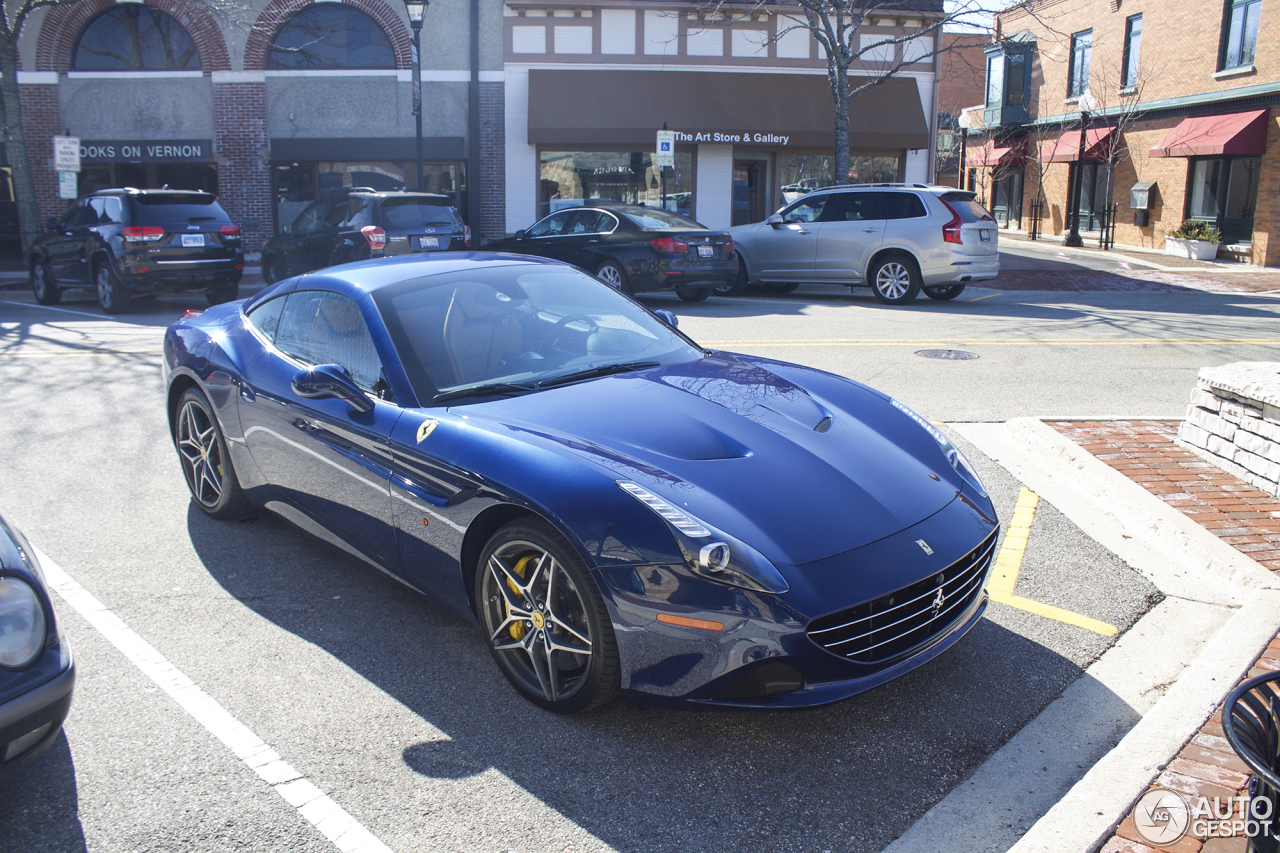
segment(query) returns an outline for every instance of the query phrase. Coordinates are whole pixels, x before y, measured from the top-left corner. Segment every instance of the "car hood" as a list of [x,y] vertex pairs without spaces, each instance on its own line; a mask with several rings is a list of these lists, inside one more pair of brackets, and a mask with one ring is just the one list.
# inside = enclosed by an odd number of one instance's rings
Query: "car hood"
[[[933,439],[885,397],[853,382],[806,369],[720,353],[696,361],[607,377],[514,398],[456,407],[472,421],[514,430],[603,468],[616,479],[633,480],[712,525],[752,545],[777,564],[800,565],[857,548],[910,527],[945,507],[963,486]],[[822,389],[802,387],[783,373],[802,381],[813,376]]]

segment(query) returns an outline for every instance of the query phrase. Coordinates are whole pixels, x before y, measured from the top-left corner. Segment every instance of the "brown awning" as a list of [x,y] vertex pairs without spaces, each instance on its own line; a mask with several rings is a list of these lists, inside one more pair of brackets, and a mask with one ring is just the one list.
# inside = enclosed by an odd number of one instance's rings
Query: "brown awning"
[[[646,150],[655,144],[655,132],[664,126],[680,133],[676,142],[712,142],[789,147],[834,147],[833,102],[825,75],[643,70],[534,70],[529,71],[528,143],[568,146],[609,144],[634,145]],[[891,78],[851,99],[850,147],[854,149],[921,149],[929,147],[929,133],[915,80],[910,78]],[[850,78],[851,88],[861,84],[861,78]]]
[[1019,165],[1025,162],[1025,138],[1021,138],[1004,145],[998,145],[992,140],[988,140],[982,145],[969,150],[966,157],[965,165],[969,167],[990,167]]
[[[1046,142],[1041,149],[1039,159],[1040,163],[1071,162],[1079,160],[1080,139],[1080,130],[1065,131],[1057,140]],[[1114,127],[1089,128],[1086,135],[1085,160],[1100,160],[1105,158],[1105,154],[1115,129]]]
[[1215,155],[1262,155],[1265,149],[1269,110],[1187,118],[1167,134],[1161,142],[1150,150],[1150,157],[1185,157]]

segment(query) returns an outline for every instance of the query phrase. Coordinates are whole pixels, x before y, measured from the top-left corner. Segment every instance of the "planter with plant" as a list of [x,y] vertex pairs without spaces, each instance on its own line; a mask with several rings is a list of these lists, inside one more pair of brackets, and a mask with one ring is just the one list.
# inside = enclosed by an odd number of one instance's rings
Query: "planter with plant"
[[1188,219],[1181,224],[1178,229],[1168,233],[1165,238],[1165,253],[1178,256],[1201,260],[1212,259],[1216,257],[1221,237],[1219,230],[1210,222]]

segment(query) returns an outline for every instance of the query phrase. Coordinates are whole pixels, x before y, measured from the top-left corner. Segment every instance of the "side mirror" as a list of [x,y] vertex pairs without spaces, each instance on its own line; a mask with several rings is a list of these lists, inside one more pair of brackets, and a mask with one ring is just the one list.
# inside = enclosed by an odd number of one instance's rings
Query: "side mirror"
[[769,216],[765,221],[768,224],[775,227],[783,224],[783,219],[780,213],[776,213]]
[[656,309],[654,312],[655,315],[670,327],[674,328],[678,327],[678,321],[675,315],[670,310],[664,309]]
[[337,364],[326,364],[296,373],[291,383],[293,391],[300,396],[309,399],[341,399],[359,412],[368,412],[374,408],[374,402],[366,396],[350,377],[345,368]]
[[522,240],[527,239],[528,235],[528,231],[523,229],[516,232],[514,236],[514,240]]
[[45,222],[45,230],[56,230],[58,227],[58,220],[54,217],[48,217]]
[[286,224],[281,226],[281,232],[286,235],[292,233],[292,224]]

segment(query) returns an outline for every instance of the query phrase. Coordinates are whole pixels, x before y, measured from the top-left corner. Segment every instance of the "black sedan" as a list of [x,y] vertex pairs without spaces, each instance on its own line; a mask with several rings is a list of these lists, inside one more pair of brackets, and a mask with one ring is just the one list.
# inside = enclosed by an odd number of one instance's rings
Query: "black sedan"
[[672,290],[684,301],[695,302],[706,299],[714,289],[732,285],[739,271],[731,237],[725,232],[713,231],[686,217],[661,209],[629,205],[592,206],[561,209],[508,239],[485,246],[486,250],[534,255],[571,263],[614,287],[631,294],[649,291]]
[[38,755],[54,742],[69,711],[76,675],[69,645],[58,630],[50,594],[34,552],[21,534],[0,516],[0,773],[6,772]]

